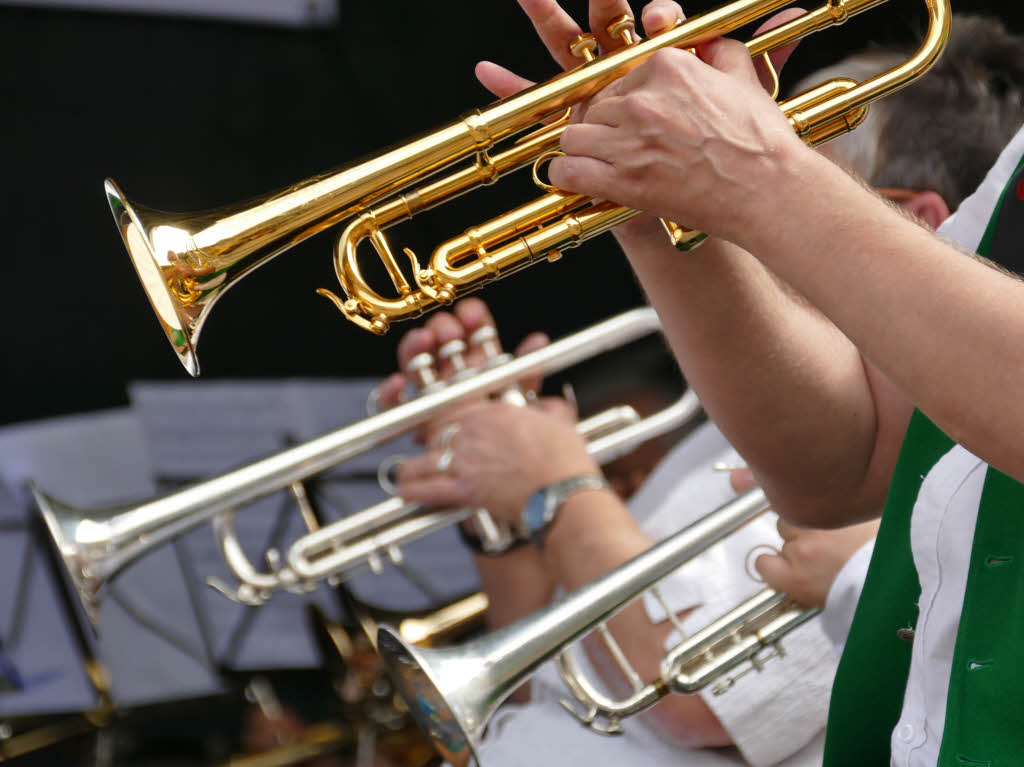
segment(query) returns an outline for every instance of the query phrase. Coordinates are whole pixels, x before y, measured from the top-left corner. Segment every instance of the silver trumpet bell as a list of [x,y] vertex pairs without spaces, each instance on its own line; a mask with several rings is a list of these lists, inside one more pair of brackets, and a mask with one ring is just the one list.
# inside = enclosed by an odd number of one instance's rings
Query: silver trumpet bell
[[[393,498],[300,536],[284,553],[267,551],[269,571],[260,571],[248,561],[234,534],[231,517],[236,509],[272,493],[291,488],[302,509],[302,481],[423,424],[461,400],[505,391],[526,377],[557,372],[661,330],[656,314],[650,307],[628,311],[559,340],[542,349],[474,371],[390,409],[287,450],[141,504],[81,510],[33,488],[36,501],[88,617],[96,624],[104,585],[123,568],[155,548],[207,521],[212,521],[228,567],[241,583],[235,588],[216,582],[212,584],[231,598],[247,604],[261,604],[276,590],[307,591],[323,580],[344,579],[357,570],[378,570],[382,562],[399,560],[399,545],[445,526],[455,524],[478,510],[430,510]],[[593,434],[588,436],[588,448],[599,462],[608,462],[632,451],[638,444],[675,429],[701,411],[696,395],[686,391],[676,403],[643,419],[628,418],[616,411],[591,423]]]
[[[383,625],[378,634],[378,650],[410,712],[444,758],[455,767],[462,767],[475,760],[483,730],[496,708],[543,663],[569,647],[667,575],[769,508],[763,491],[756,488],[726,504],[614,570],[532,614],[480,638],[461,645],[441,648],[423,648],[405,641],[397,630]],[[818,612],[798,606],[783,595],[767,590],[695,635],[667,655],[662,664],[660,677],[623,704],[593,708],[594,700],[585,694],[577,699],[593,709],[589,714],[604,716],[615,723],[619,717],[645,710],[669,692],[693,692],[747,661],[757,665],[759,653]],[[576,695],[576,685],[570,681],[570,690]],[[596,730],[614,732],[614,727]],[[585,724],[588,717],[577,715]]]

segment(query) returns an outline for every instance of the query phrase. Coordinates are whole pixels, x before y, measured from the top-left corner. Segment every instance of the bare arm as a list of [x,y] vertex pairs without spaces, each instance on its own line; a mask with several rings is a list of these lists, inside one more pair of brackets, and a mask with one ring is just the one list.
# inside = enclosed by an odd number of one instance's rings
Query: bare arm
[[[667,244],[660,231],[631,228],[617,234],[653,306],[657,308],[671,346],[691,386],[700,394],[704,407],[729,440],[754,469],[772,499],[795,520],[820,526],[840,525],[878,513],[911,409],[880,374],[866,365],[858,351],[838,329],[743,250],[723,240],[711,239],[696,253],[682,254]],[[875,402],[884,401],[893,407],[879,411]]]
[[[610,199],[710,231],[756,255],[760,263],[814,305],[842,334],[831,329],[776,288],[770,275],[723,243],[685,258],[629,243],[630,257],[668,329],[684,369],[727,435],[749,460],[769,494],[787,509],[811,508],[800,521],[833,524],[874,512],[890,474],[911,401],[966,447],[1010,474],[1024,477],[1024,447],[1019,440],[1024,414],[1013,400],[1014,384],[1024,373],[1024,321],[1022,284],[969,258],[901,216],[834,165],[801,143],[775,105],[759,89],[746,51],[737,44],[719,40],[702,51],[712,67],[680,51],[663,51],[603,92],[588,110],[585,123],[568,127],[561,143],[568,156],[551,162],[551,181],[562,187]],[[759,408],[785,443],[780,459],[757,439]],[[830,507],[843,511],[829,520],[823,515]],[[753,365],[744,338],[757,350]]]
[[[600,473],[571,421],[566,417],[564,406],[517,408],[491,401],[458,413],[459,430],[451,445],[452,457],[449,471],[437,472],[438,447],[433,447],[422,456],[402,465],[400,491],[406,499],[432,505],[485,507],[497,519],[511,525],[517,524],[525,501],[540,487],[578,475]],[[623,563],[650,547],[653,541],[639,529],[623,503],[610,490],[582,491],[569,497],[548,534],[543,552],[531,547],[528,554],[542,558],[543,567],[551,581],[571,591]],[[649,715],[652,725],[676,742],[694,747],[724,745],[732,740],[701,698],[694,696],[668,696]],[[658,676],[666,630],[652,626],[641,603],[631,604],[608,625],[636,670],[648,680]],[[598,669],[611,669],[611,663],[601,644],[587,643]],[[612,683],[622,679],[612,670],[607,679]],[[502,568],[500,558],[491,562],[491,567]]]
[[[910,411],[909,402],[864,360],[845,335],[748,253],[723,239],[712,239],[695,254],[682,255],[668,245],[659,222],[645,215],[615,230],[652,304],[659,310],[670,344],[710,415],[755,469],[772,497],[801,521],[825,526],[840,525],[878,513]],[[554,0],[519,0],[552,56],[565,68],[575,65],[567,44],[581,30]],[[485,62],[477,68],[478,78],[497,95],[506,96],[529,84],[506,70]],[[644,7],[643,23],[650,34],[683,18],[678,4],[657,0]],[[591,26],[600,30],[615,14],[629,11],[625,2],[591,2]],[[642,140],[624,148],[616,159],[643,158],[647,150]],[[648,98],[638,109],[662,113],[661,106]],[[783,65],[791,47],[772,56],[777,69]],[[790,9],[767,23],[765,28],[801,11]],[[603,40],[604,49],[615,47],[615,41]],[[674,220],[693,223],[686,215]],[[677,186],[682,174],[669,181]],[[643,180],[646,171],[634,174]]]
[[[610,493],[580,493],[567,501],[547,538],[544,553],[546,564],[557,580],[568,590],[578,588],[650,548],[653,542],[637,525],[623,504]],[[708,747],[730,745],[732,738],[700,695],[669,695],[644,715],[646,723],[668,740],[690,747]],[[671,629],[670,623],[652,625],[642,601],[636,600],[608,622],[608,628],[635,670],[645,682],[658,678],[661,672],[660,663],[664,656],[664,643]],[[632,693],[604,645],[592,634],[584,643],[588,656],[610,686],[620,694]]]

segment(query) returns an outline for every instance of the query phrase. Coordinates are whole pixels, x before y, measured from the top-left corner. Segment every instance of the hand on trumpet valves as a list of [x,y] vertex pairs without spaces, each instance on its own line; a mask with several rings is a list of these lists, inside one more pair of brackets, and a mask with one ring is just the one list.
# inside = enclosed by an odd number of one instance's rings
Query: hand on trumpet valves
[[866,543],[876,536],[880,521],[875,520],[840,528],[825,530],[798,527],[780,517],[777,524],[779,533],[785,543],[777,554],[760,554],[753,564],[768,586],[787,593],[807,607],[824,607],[834,580],[847,561]]
[[[770,587],[787,593],[805,606],[824,608],[833,582],[845,563],[866,543],[876,536],[879,524],[878,520],[827,530],[800,527],[789,522],[780,516],[776,526],[783,543],[781,549],[776,550],[772,547],[757,547],[749,553],[745,565],[752,578],[751,564],[764,582]],[[730,484],[736,492],[741,494],[757,486],[757,480],[749,467],[731,467]]]
[[[721,157],[704,158],[699,150],[672,152],[667,137],[684,136],[694,142],[721,141],[742,153],[758,153],[767,147],[755,145],[754,137],[767,140],[771,147],[795,142],[793,131],[763,89],[775,93],[776,75],[796,45],[787,45],[770,54],[771,68],[761,61],[754,67],[744,47],[735,42],[718,40],[687,51],[663,50],[588,101],[574,107],[572,123],[562,136],[562,148],[569,156],[554,159],[548,169],[551,182],[560,188],[591,194],[717,233],[729,227],[720,227],[721,211],[729,210],[710,198],[720,185],[736,194],[751,193],[734,179],[721,178],[742,162],[725,151]],[[518,0],[553,59],[565,70],[580,65],[573,44],[585,30],[554,0]],[[634,16],[626,0],[590,0],[588,22],[602,52],[614,51],[636,38],[621,25],[621,16]],[[479,81],[499,98],[509,97],[534,83],[492,62],[481,61],[474,70]],[[645,34],[650,37],[675,26],[686,17],[679,3],[655,0],[642,7],[641,20]],[[640,216],[616,228],[617,236],[665,238],[661,224],[652,216]],[[692,121],[689,114],[724,108],[726,102],[732,117],[717,127],[725,129],[712,136],[700,133],[703,121]],[[805,13],[802,9],[785,9],[761,25],[760,33]],[[759,104],[752,133],[741,132],[738,121],[749,113],[748,102]],[[677,194],[668,188],[692,172],[700,172],[705,184],[688,184]],[[688,81],[684,95],[671,93],[681,79]],[[658,178],[657,188],[648,186],[649,178]]]
[[[475,298],[468,298],[456,303],[452,312],[435,312],[422,327],[410,331],[403,336],[398,345],[398,366],[400,371],[389,376],[377,388],[377,400],[381,408],[391,407],[401,402],[408,386],[419,389],[423,380],[423,358],[433,360],[430,369],[440,386],[452,380],[471,376],[473,372],[500,361],[505,356],[496,332],[494,319],[484,302]],[[516,356],[541,348],[549,342],[544,333],[532,333],[516,348]],[[538,377],[533,377],[518,383],[528,400],[541,385]],[[422,444],[428,443],[432,434],[439,428],[438,423],[431,423],[419,431],[418,438]],[[457,420],[457,410],[465,405],[459,404],[445,414],[443,421]]]
[[436,433],[424,454],[403,463],[398,472],[398,492],[407,501],[436,506],[466,506],[486,509],[497,522],[513,527],[518,525],[525,501],[538,489],[554,482],[582,474],[599,475],[600,469],[588,454],[585,442],[576,430],[574,414],[561,399],[540,399],[536,406],[524,408],[497,401],[478,402],[459,411],[457,433],[444,427]]

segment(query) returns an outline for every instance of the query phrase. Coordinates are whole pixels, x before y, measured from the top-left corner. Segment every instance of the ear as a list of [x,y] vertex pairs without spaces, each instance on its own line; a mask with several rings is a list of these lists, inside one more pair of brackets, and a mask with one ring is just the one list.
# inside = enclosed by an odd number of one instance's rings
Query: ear
[[937,229],[951,214],[948,206],[943,197],[936,192],[931,190],[916,193],[913,197],[900,203],[903,208],[926,223],[933,229]]

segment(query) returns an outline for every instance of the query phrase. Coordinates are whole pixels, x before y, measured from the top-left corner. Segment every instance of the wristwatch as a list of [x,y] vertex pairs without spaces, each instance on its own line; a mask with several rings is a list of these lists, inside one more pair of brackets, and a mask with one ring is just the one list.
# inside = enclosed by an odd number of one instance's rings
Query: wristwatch
[[609,489],[610,485],[604,477],[592,475],[580,475],[553,483],[539,489],[525,502],[520,521],[520,532],[522,537],[530,540],[539,548],[543,548],[544,538],[562,506],[570,496],[579,491],[588,490]]

